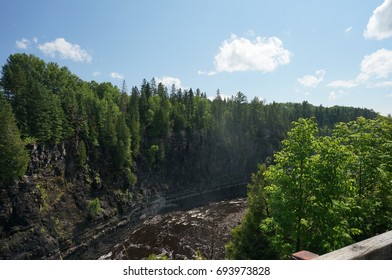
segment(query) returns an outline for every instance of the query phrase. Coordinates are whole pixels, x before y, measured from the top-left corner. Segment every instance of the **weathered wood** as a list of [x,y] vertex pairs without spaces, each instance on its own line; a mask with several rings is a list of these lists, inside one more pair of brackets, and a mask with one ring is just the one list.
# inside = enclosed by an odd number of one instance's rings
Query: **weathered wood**
[[315,260],[392,260],[392,230],[387,232],[362,241],[340,249],[321,256],[314,259]]
[[310,260],[315,258],[319,256],[319,255],[313,253],[305,250],[297,252],[293,254],[292,255],[293,259],[298,260]]

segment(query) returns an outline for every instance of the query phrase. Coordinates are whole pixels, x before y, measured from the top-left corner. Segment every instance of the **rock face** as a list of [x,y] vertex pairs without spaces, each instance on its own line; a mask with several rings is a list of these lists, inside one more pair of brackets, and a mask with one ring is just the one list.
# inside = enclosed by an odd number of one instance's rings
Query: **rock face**
[[0,216],[0,224],[2,225],[1,236],[0,254],[1,258],[25,259],[46,258],[60,258],[58,240],[52,235],[48,231],[41,213],[42,197],[35,184],[28,181],[22,181],[1,190],[0,201],[1,201]]
[[[99,257],[119,238],[123,238],[123,234],[143,220],[156,214],[174,210],[185,210],[216,200],[243,196],[247,193],[243,182],[233,182],[233,178],[221,184],[205,185],[209,178],[200,179],[200,183],[188,186],[170,186],[176,174],[166,166],[162,166],[153,170],[138,168],[137,173],[140,182],[135,186],[126,188],[115,186],[116,182],[112,182],[103,177],[91,167],[79,168],[74,159],[77,148],[74,142],[50,146],[30,145],[30,163],[26,176],[10,185],[0,185],[0,259],[93,259]],[[99,199],[99,209],[92,215],[87,212],[88,206],[95,197]],[[173,169],[181,169],[177,165],[173,164]]]

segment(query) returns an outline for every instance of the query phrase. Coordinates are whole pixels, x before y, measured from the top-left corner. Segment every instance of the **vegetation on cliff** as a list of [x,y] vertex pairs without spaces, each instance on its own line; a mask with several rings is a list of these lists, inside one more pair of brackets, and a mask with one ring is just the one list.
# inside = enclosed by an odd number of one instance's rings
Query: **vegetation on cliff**
[[[263,161],[277,150],[292,122],[300,117],[308,117],[315,116],[322,131],[327,132],[337,121],[350,121],[359,116],[372,118],[377,115],[371,110],[346,107],[323,108],[313,106],[306,102],[301,104],[279,103],[266,104],[257,98],[249,102],[244,94],[240,92],[228,99],[223,99],[218,92],[212,101],[207,98],[206,93],[199,91],[178,89],[174,86],[169,90],[160,83],[143,81],[140,88],[134,87],[128,93],[125,81],[121,90],[109,83],[84,82],[64,67],[60,67],[55,63],[46,63],[33,55],[21,54],[12,54],[2,69],[1,85],[2,93],[12,106],[16,121],[22,137],[30,143],[51,145],[67,141],[76,142],[78,162],[77,167],[84,168],[88,165],[104,178],[120,178],[117,185],[125,187],[136,184],[136,162],[142,170],[162,168],[170,180],[166,183],[174,186],[197,181],[205,175],[216,177],[228,177],[222,173],[233,174],[229,181],[243,181],[249,178],[250,171],[254,171],[257,163]],[[170,170],[165,169],[166,164],[173,161],[181,163]],[[181,178],[174,182],[172,173]],[[205,158],[205,162],[194,165],[201,160]]]
[[[233,231],[234,238],[227,246],[227,257],[237,259],[273,258],[277,255],[281,258],[288,258],[292,253],[302,250],[307,250],[320,254],[335,250],[349,244],[392,229],[392,160],[392,119],[381,117],[371,120],[361,117],[349,123],[338,123],[330,136],[320,136],[318,126],[314,119],[299,119],[289,133],[287,139],[282,142],[282,150],[274,154],[274,162],[267,169],[261,165],[249,186],[249,209],[241,225]],[[254,240],[259,240],[258,245],[254,247]]]

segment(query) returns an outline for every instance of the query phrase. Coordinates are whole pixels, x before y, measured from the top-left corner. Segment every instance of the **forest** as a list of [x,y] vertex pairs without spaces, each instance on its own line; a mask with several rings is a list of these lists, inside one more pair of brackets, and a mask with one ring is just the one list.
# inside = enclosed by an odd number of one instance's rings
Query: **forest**
[[[78,207],[86,212],[86,219],[94,219],[101,207],[100,202],[109,196],[115,197],[119,214],[128,210],[126,200],[142,200],[156,193],[177,193],[193,188],[207,188],[220,185],[249,183],[248,190],[249,209],[241,225],[233,231],[234,238],[227,246],[227,257],[239,259],[258,258],[285,258],[296,250],[304,248],[320,253],[332,250],[391,228],[391,187],[392,137],[391,118],[381,116],[369,109],[338,106],[331,107],[315,106],[305,101],[301,103],[267,103],[256,97],[250,101],[242,91],[223,99],[218,90],[212,101],[201,89],[168,88],[152,79],[129,89],[124,81],[121,89],[107,82],[83,81],[66,68],[51,62],[47,63],[31,54],[11,54],[2,69],[0,84],[0,192],[7,190],[23,177],[32,177],[37,171],[31,161],[32,151],[50,149],[63,145],[67,147],[64,171],[56,175],[63,184],[88,186]],[[15,225],[11,216],[4,219],[5,228],[2,236]],[[40,201],[46,201],[42,182],[34,187],[40,190]],[[56,229],[46,234],[58,235]],[[45,227],[56,227],[45,222]]]

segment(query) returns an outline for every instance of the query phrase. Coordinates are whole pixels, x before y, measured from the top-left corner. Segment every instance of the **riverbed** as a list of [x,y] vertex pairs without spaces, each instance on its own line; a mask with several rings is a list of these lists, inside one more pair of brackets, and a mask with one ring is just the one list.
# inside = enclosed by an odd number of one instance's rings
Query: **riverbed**
[[145,221],[131,232],[127,233],[123,240],[114,246],[106,253],[98,259],[115,259],[130,260],[145,259],[154,254],[159,257],[165,256],[170,259],[195,259],[197,255],[209,259],[224,259],[225,252],[224,245],[231,239],[230,230],[239,224],[246,210],[246,198],[239,198],[233,200],[216,202],[200,207],[186,211],[177,211],[165,214],[155,216]]

